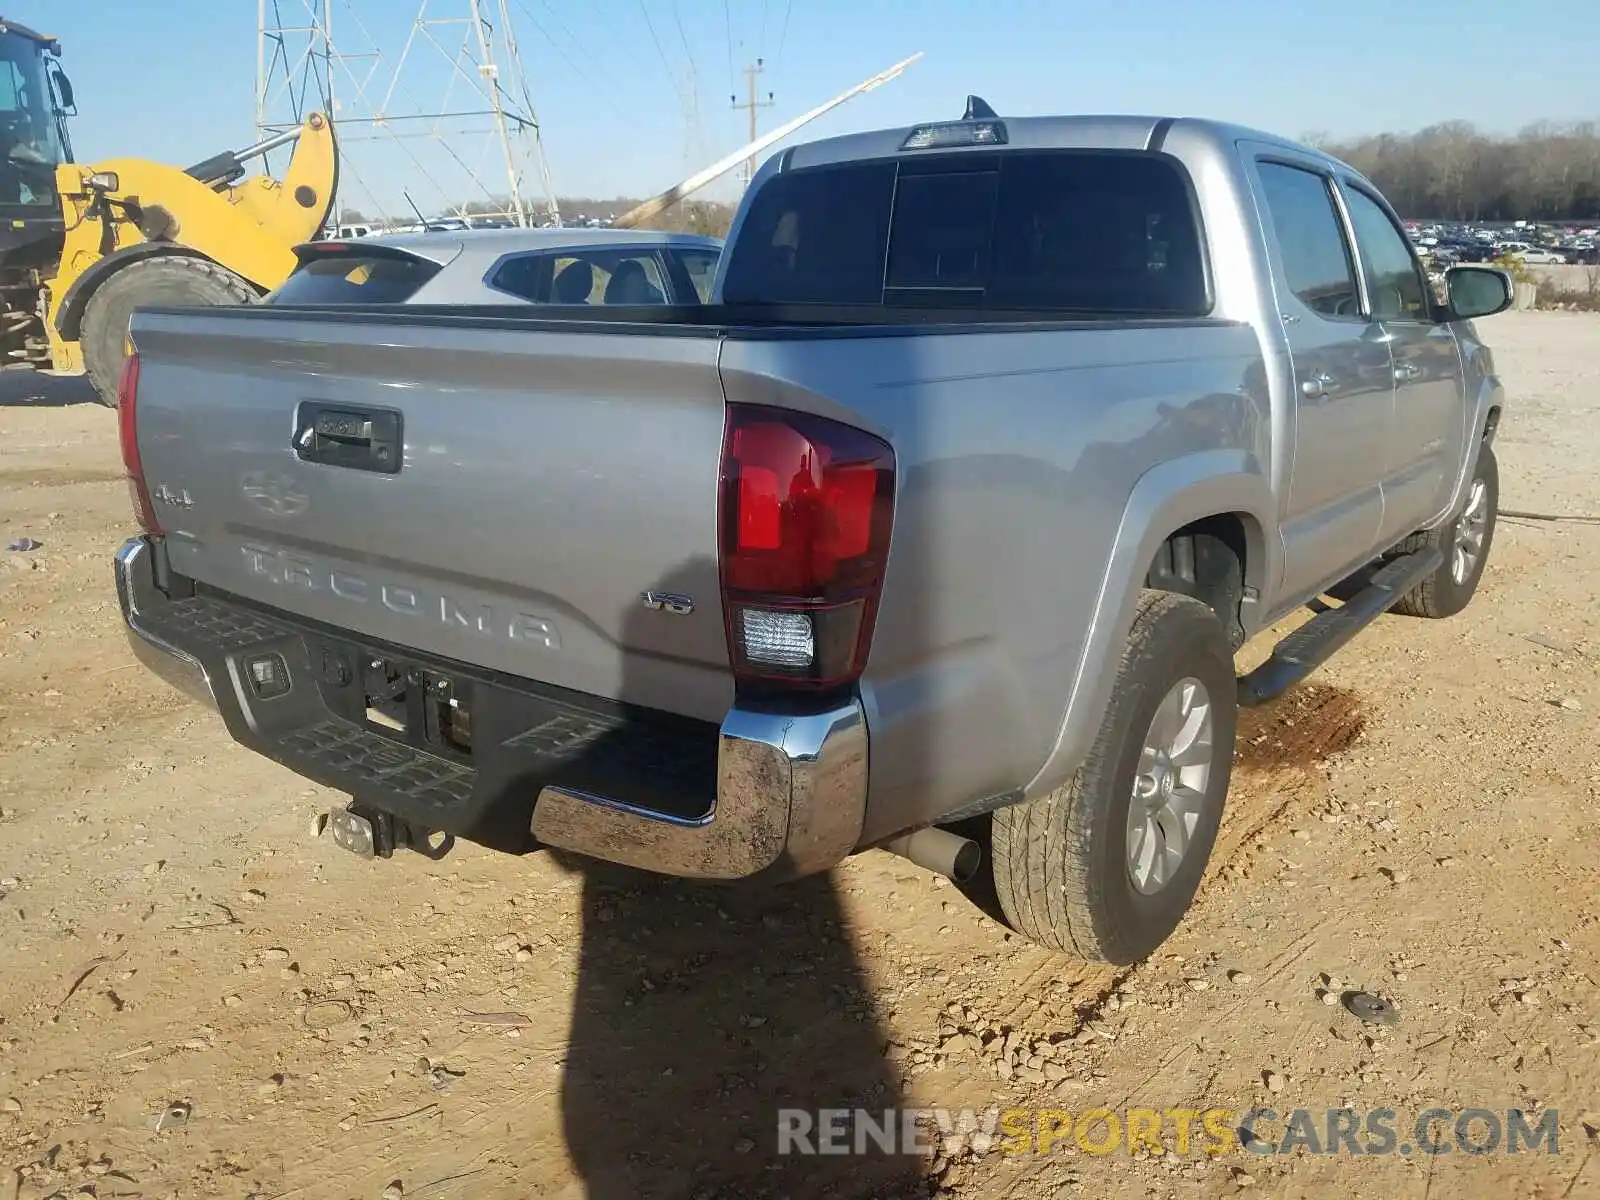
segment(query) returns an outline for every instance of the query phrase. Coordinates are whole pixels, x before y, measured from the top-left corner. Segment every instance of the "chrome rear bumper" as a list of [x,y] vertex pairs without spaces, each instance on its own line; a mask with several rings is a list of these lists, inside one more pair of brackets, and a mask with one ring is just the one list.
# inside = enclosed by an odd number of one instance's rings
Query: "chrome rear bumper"
[[134,538],[125,543],[116,554],[116,582],[129,645],[136,659],[153,673],[189,697],[211,707],[216,707],[216,699],[205,668],[194,655],[169,643],[158,634],[146,628],[141,618],[142,610],[153,604],[167,603],[167,599],[155,588],[152,545],[144,538]]
[[741,878],[769,869],[782,876],[799,876],[830,868],[852,851],[862,828],[867,788],[867,732],[860,704],[855,702],[820,713],[799,716],[731,709],[722,724],[719,739],[716,801],[711,812],[697,820],[685,821],[553,786],[543,789],[533,812],[532,831],[539,841],[611,861],[681,876],[724,879]]

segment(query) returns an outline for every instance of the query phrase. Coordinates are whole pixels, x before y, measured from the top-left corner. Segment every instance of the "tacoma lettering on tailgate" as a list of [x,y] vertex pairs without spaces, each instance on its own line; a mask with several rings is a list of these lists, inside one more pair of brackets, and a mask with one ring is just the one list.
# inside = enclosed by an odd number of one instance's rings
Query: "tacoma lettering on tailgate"
[[379,606],[395,614],[436,620],[448,627],[492,637],[501,637],[554,651],[562,648],[558,631],[548,618],[526,613],[496,614],[490,605],[460,602],[445,593],[430,593],[406,585],[365,578],[346,569],[336,569],[277,550],[247,544],[241,547],[250,576],[281,586],[324,594],[355,604]]

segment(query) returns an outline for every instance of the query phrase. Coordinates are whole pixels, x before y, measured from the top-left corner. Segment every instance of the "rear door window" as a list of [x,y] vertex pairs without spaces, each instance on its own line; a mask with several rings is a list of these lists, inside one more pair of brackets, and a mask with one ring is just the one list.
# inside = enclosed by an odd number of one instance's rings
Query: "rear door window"
[[500,261],[487,279],[489,286],[531,303],[571,305],[658,305],[666,303],[667,289],[661,262],[654,251],[595,249],[513,255]]
[[1175,161],[1157,154],[1095,151],[963,153],[814,169],[776,177],[759,192],[732,247],[723,298],[728,303],[809,304],[876,304],[950,307],[973,311],[1054,311],[1073,314],[1200,315],[1210,310],[1201,240],[1187,180]]
[[314,252],[280,287],[265,298],[265,303],[283,306],[323,306],[353,304],[389,304],[405,302],[440,271],[440,264],[404,253],[374,254],[339,252]]
[[492,271],[486,281],[490,287],[531,303],[550,303],[553,256],[546,254],[523,254],[505,258]]

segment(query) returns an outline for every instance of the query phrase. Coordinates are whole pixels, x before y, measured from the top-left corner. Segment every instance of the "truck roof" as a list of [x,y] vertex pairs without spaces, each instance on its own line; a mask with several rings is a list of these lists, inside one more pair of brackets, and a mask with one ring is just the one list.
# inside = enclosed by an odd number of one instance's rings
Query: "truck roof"
[[[1220,148],[1242,139],[1267,143],[1313,155],[1351,171],[1348,165],[1314,148],[1246,126],[1200,118],[1126,114],[1016,117],[997,116],[1006,127],[1006,149],[1149,149],[1175,131],[1196,136]],[[791,170],[855,160],[896,157],[904,140],[916,128],[941,121],[936,119],[914,125],[838,136],[798,145],[778,156],[776,170]],[[972,147],[975,151],[994,150],[992,144]]]

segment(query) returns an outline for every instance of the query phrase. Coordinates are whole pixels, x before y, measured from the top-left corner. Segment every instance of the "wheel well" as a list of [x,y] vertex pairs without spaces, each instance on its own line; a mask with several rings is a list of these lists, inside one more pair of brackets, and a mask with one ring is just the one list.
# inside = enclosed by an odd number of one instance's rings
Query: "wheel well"
[[1241,612],[1250,566],[1250,533],[1254,526],[1251,518],[1241,513],[1217,514],[1192,522],[1169,535],[1160,547],[1145,579],[1148,587],[1190,596],[1210,606],[1223,624],[1235,649],[1243,644],[1245,636]]
[[206,258],[199,253],[172,243],[146,241],[123,247],[97,260],[85,269],[67,288],[57,318],[58,331],[63,339],[70,342],[79,340],[84,311],[93,292],[121,267],[142,259],[167,255],[185,255]]
[[1497,406],[1489,409],[1485,422],[1482,438],[1482,442],[1489,443],[1493,441],[1501,414],[1501,409]]

